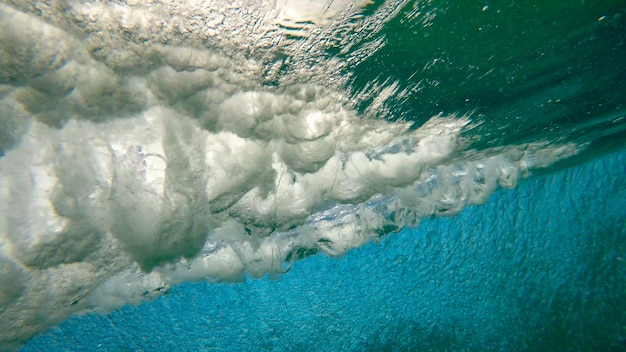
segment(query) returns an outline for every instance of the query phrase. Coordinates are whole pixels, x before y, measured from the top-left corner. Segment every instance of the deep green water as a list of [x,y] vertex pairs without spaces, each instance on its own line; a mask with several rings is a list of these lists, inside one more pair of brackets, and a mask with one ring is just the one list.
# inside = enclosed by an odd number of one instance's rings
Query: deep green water
[[[399,80],[401,88],[410,88],[408,96],[388,100],[385,118],[414,121],[417,127],[431,116],[440,113],[471,114],[473,120],[480,124],[473,132],[476,138],[472,147],[480,149],[487,147],[536,141],[590,143],[589,156],[623,147],[625,139],[626,85],[626,5],[621,1],[495,1],[473,2],[444,1],[413,1],[406,5],[397,17],[385,26],[383,33],[388,41],[380,51],[352,70],[355,75],[351,88],[357,91],[373,80]],[[360,105],[365,107],[369,101],[362,101]]]

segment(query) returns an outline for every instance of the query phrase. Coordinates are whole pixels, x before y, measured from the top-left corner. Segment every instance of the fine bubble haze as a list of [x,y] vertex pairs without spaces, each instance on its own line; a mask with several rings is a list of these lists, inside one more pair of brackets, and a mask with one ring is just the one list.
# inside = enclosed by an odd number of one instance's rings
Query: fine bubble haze
[[404,1],[279,1],[269,4],[259,1],[67,1],[36,2],[7,0],[0,4],[0,332],[0,349],[14,347],[74,314],[105,311],[159,297],[175,284],[189,280],[232,281],[285,273],[296,260],[318,253],[335,256],[404,227],[417,225],[423,217],[458,214],[468,204],[482,204],[497,187],[515,187],[519,179],[580,152],[586,144],[540,139],[475,148],[482,127],[470,111],[441,112],[416,125],[411,116],[395,117],[387,102],[403,101],[419,86],[403,86],[392,80],[374,80],[363,88],[353,89],[351,70],[386,45],[381,28],[398,14]]

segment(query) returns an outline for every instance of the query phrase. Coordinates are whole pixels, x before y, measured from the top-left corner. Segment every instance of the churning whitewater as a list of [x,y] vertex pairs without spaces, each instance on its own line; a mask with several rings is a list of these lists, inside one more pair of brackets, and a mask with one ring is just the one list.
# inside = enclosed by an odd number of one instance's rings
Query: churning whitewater
[[[567,143],[557,145],[541,140],[472,152],[464,133],[476,127],[470,111],[451,115],[436,115],[420,126],[386,116],[385,100],[409,94],[392,81],[374,82],[363,91],[349,91],[345,67],[361,62],[386,44],[380,30],[405,3],[398,1],[372,3],[368,1],[297,2],[289,0],[266,5],[243,1],[197,1],[181,3],[164,1],[58,2],[13,1],[0,4],[0,181],[0,346],[13,346],[77,313],[108,310],[160,296],[173,284],[196,280],[235,280],[285,272],[293,261],[320,251],[333,257],[385,234],[418,223],[423,216],[456,214],[466,205],[483,203],[497,187],[513,187],[531,172],[578,153],[583,146]],[[336,56],[324,55],[330,46],[343,48]],[[368,109],[356,109],[364,101],[369,101]]]

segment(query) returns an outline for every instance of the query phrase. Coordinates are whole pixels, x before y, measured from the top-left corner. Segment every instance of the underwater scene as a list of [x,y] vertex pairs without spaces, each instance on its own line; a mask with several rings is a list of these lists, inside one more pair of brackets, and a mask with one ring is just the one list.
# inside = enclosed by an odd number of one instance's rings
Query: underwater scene
[[40,1],[0,0],[0,351],[626,351],[626,4],[618,0],[542,1],[348,0]]

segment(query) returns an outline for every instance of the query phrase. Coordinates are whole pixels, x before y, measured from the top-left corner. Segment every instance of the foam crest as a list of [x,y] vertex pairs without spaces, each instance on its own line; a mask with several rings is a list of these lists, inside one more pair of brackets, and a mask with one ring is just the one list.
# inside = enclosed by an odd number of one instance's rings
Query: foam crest
[[[138,116],[104,123],[72,120],[59,130],[34,121],[21,144],[0,160],[3,219],[2,234],[3,280],[20,280],[22,286],[3,294],[5,316],[23,315],[16,307],[27,302],[40,301],[42,311],[67,302],[66,287],[73,287],[72,302],[65,312],[89,309],[105,309],[161,294],[172,284],[186,280],[210,279],[231,280],[285,271],[292,261],[320,251],[334,256],[403,226],[415,224],[421,216],[457,213],[465,205],[483,202],[498,184],[511,186],[528,168],[545,166],[576,150],[572,147],[524,146],[522,153],[516,146],[473,162],[455,162],[452,158],[463,144],[459,135],[468,122],[466,118],[436,116],[415,131],[402,124],[360,119],[338,102],[317,105],[315,95],[307,102],[298,102],[298,95],[248,93],[234,95],[232,99],[260,95],[266,104],[258,114],[242,105],[244,115],[274,123],[277,132],[238,134],[225,127],[210,132],[197,121],[172,109],[153,108]],[[285,111],[297,126],[316,120],[323,135],[297,139],[284,124],[284,117],[276,111]],[[45,304],[38,289],[44,280],[60,280],[46,291],[57,298]],[[320,154],[315,142],[322,140],[322,157],[307,158],[304,154]],[[28,292],[17,298],[17,292]]]
[[[3,294],[3,315],[10,317],[22,316],[19,305],[39,301],[41,311],[67,306],[42,324],[54,323],[65,314],[86,309],[107,310],[125,303],[135,303],[167,291],[168,286],[186,280],[238,280],[247,275],[256,276],[287,271],[290,262],[318,252],[339,256],[347,250],[405,226],[415,226],[421,217],[432,215],[452,215],[467,205],[482,203],[497,186],[512,186],[529,168],[547,165],[576,150],[573,146],[528,145],[522,148],[512,147],[486,158],[457,162],[450,158],[458,151],[460,130],[468,123],[466,119],[435,117],[422,128],[412,131],[380,121],[361,124],[356,120],[338,125],[338,129],[366,131],[363,136],[385,130],[385,136],[364,140],[348,133],[334,136],[332,154],[320,167],[306,171],[281,157],[281,142],[239,137],[230,131],[210,132],[200,127],[196,120],[159,107],[134,118],[102,124],[72,121],[59,131],[35,122],[21,145],[0,159],[3,219],[2,233],[3,279],[21,283]],[[52,280],[56,283],[41,291],[41,285]],[[394,137],[386,135],[395,130],[404,131]],[[386,142],[374,148],[372,140]],[[43,300],[43,292],[56,298]]]

